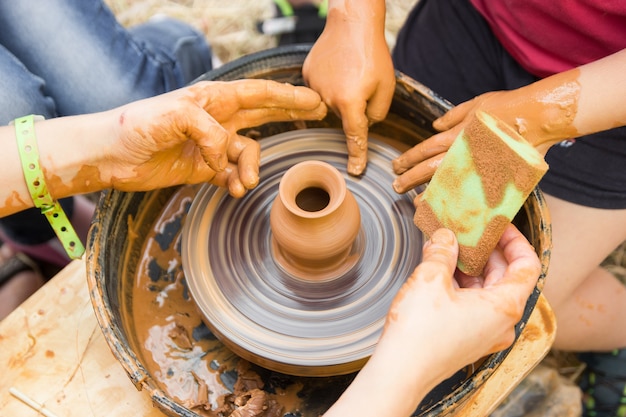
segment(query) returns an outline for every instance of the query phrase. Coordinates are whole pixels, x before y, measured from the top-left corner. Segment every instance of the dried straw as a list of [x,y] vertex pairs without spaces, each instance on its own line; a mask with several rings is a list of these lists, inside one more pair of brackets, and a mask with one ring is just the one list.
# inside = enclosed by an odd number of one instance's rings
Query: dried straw
[[[274,8],[272,0],[105,0],[123,25],[130,26],[141,23],[156,15],[165,15],[185,21],[205,34],[218,58],[223,62],[227,62],[243,55],[276,46],[277,41],[274,37],[262,35],[257,30],[257,22],[273,16]],[[387,27],[386,38],[390,47],[394,46],[396,33],[404,21],[410,9],[417,0],[388,0],[387,5],[386,25]]]

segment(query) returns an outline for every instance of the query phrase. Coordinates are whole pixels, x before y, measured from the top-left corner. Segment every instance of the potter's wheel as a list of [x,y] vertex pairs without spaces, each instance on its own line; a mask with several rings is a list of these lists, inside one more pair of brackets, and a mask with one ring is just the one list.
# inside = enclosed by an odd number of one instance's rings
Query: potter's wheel
[[[367,172],[357,179],[346,173],[347,154],[344,134],[337,129],[306,129],[282,133],[262,140],[261,183],[241,199],[234,199],[223,189],[208,184],[200,189],[189,211],[183,231],[182,260],[189,289],[208,326],[228,346],[244,358],[273,370],[296,375],[332,375],[349,373],[359,369],[371,354],[381,332],[389,305],[399,288],[421,259],[422,235],[413,223],[415,191],[402,195],[396,194],[391,187],[394,176],[390,161],[400,153],[393,146],[370,138]],[[331,164],[342,173],[361,210],[361,228],[352,249],[357,261],[333,279],[321,282],[311,282],[297,279],[275,261],[272,249],[269,215],[282,175],[294,164],[309,160],[320,160]]]
[[[190,299],[180,257],[182,225],[188,223],[187,210],[200,187],[183,186],[138,193],[109,190],[102,193],[89,235],[86,260],[88,282],[95,315],[109,346],[135,386],[149,395],[156,408],[172,417],[204,416],[214,412],[191,406],[197,397],[198,377],[210,387],[210,401],[221,400],[220,389],[233,389],[232,383],[243,378],[236,371],[237,358],[202,325],[196,306]],[[370,132],[397,141],[389,148],[406,149],[434,134],[432,122],[452,107],[427,87],[398,72],[393,100],[387,118],[371,127]],[[293,412],[284,415],[320,416],[339,396],[355,375],[314,378],[288,376],[257,367],[264,383],[264,392]],[[206,74],[197,80],[224,81],[247,78],[261,78],[305,86],[301,71],[302,65],[310,50],[309,45],[291,45],[258,52],[232,61]],[[509,353],[508,349],[492,355],[470,375],[465,373],[437,386],[420,405],[413,415],[422,417],[449,416],[473,393],[477,392]],[[540,190],[536,188],[513,221],[534,246],[542,262],[542,275],[526,306],[524,316],[517,327],[517,334],[524,328],[540,294],[550,257],[551,243],[549,214]],[[321,127],[340,129],[342,121],[331,112],[323,121],[271,123],[254,128],[257,137],[266,138],[283,132]],[[185,350],[165,331],[179,322],[188,332],[192,346]],[[166,337],[163,343],[146,346],[151,330],[157,328]],[[345,165],[345,151],[340,150],[341,163],[332,162],[340,171]],[[251,227],[238,219],[231,227],[240,230]],[[179,388],[189,389],[189,395],[179,396]],[[359,179],[346,177],[350,187]],[[375,185],[381,187],[391,183],[385,180]],[[365,177],[372,175],[371,163]],[[290,394],[296,396],[298,401],[292,403]],[[208,248],[202,258],[208,259]],[[182,369],[172,368],[174,362]]]

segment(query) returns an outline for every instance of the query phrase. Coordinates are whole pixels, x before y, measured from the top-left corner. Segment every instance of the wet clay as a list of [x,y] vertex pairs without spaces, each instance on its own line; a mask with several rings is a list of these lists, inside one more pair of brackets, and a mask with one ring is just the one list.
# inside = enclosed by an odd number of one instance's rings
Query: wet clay
[[[141,262],[137,269],[132,295],[133,307],[130,316],[139,343],[138,350],[144,359],[149,371],[167,392],[189,408],[216,408],[223,402],[222,398],[231,393],[220,380],[218,369],[224,366],[234,369],[236,365],[236,357],[231,353],[221,349],[216,339],[201,339],[197,333],[202,327],[202,322],[187,294],[179,255],[177,249],[179,242],[176,235],[183,214],[191,203],[194,187],[185,187],[173,198],[153,227],[144,244]],[[217,352],[211,360],[206,362],[206,352]]]
[[274,254],[279,264],[296,278],[311,281],[327,280],[340,275],[351,268],[357,260],[357,255],[350,256],[352,247],[361,226],[360,210],[356,200],[348,188],[341,173],[329,163],[311,160],[298,163],[285,172],[280,182],[278,194],[272,205],[270,217]]
[[142,248],[141,261],[133,278],[132,305],[125,315],[135,334],[135,349],[149,373],[164,391],[182,405],[202,416],[233,416],[259,417],[282,416],[290,412],[303,417],[317,417],[337,397],[353,376],[307,379],[272,373],[241,359],[219,341],[204,325],[202,319],[189,295],[180,259],[180,232],[186,213],[197,191],[197,186],[187,186],[181,188],[169,201],[153,224]]

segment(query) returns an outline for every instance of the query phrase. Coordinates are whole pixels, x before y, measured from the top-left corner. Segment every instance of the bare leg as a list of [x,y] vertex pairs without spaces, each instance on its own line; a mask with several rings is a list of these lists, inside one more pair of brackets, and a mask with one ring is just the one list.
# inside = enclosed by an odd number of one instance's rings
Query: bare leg
[[[44,284],[43,276],[39,273],[32,270],[27,270],[15,274],[11,279],[0,286],[0,321],[8,315],[17,307]],[[14,254],[8,246],[4,245],[0,248],[0,262],[5,262]]]
[[576,205],[550,196],[546,197],[552,219],[553,239],[553,249],[546,282],[545,293],[557,316],[557,333],[554,347],[559,350],[588,351],[594,350],[603,351],[626,347],[626,288],[617,278],[598,265],[618,246],[626,239],[626,210],[602,210]]
[[0,290],[0,321],[8,315],[23,302],[41,287],[44,283],[42,276],[36,272],[30,271],[24,271],[17,274],[9,281],[4,284]]

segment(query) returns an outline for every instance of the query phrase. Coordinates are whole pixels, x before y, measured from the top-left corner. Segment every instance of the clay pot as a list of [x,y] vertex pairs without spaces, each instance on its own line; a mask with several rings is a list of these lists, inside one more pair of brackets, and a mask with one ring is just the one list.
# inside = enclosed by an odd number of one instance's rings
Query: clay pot
[[345,180],[340,172],[330,164],[320,161],[307,161],[296,164],[286,171],[280,182],[278,194],[272,205],[270,219],[274,254],[278,263],[288,272],[298,278],[314,281],[327,280],[339,275],[353,264],[348,258],[354,241],[359,232],[361,219],[358,205],[352,193],[347,189]]

